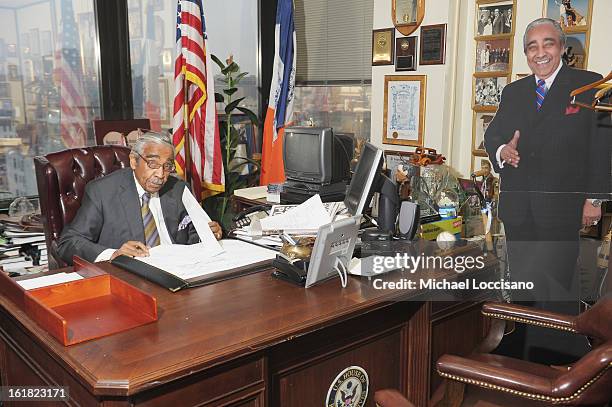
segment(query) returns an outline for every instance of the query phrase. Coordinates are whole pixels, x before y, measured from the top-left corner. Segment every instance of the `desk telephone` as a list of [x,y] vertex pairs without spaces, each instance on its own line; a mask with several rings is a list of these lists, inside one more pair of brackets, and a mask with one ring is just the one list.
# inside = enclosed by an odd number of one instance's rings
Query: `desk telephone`
[[232,223],[231,228],[232,230],[248,226],[250,225],[253,219],[262,219],[268,216],[271,205],[267,204],[262,205],[257,205],[249,208],[243,211],[232,218]]

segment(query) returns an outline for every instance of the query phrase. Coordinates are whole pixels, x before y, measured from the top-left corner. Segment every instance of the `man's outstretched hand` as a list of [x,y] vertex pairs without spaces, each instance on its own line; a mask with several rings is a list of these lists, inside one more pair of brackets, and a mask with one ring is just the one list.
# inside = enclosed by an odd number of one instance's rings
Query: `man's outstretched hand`
[[516,130],[512,138],[502,149],[500,153],[500,156],[502,160],[516,168],[517,168],[520,160],[520,156],[518,150],[518,143],[520,136],[519,130]]

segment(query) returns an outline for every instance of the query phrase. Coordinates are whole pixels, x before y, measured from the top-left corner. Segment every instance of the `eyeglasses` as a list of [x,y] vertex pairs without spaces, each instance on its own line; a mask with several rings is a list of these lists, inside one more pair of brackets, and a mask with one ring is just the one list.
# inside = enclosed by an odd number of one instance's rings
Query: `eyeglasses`
[[140,153],[134,150],[132,150],[145,161],[149,169],[158,169],[163,167],[163,170],[166,172],[173,173],[175,170],[175,163],[173,162],[166,162],[162,164],[154,160],[150,160],[141,155]]

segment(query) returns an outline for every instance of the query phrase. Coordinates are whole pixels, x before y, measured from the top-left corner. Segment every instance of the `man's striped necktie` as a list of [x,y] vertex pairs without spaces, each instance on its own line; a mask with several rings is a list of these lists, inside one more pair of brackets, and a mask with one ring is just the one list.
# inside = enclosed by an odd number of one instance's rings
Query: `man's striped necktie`
[[537,83],[536,96],[537,109],[540,110],[547,92],[545,80],[539,79]]
[[148,247],[152,247],[156,246],[160,244],[160,240],[158,231],[151,211],[149,207],[150,194],[146,191],[142,196],[142,202],[141,213],[144,227],[145,243]]

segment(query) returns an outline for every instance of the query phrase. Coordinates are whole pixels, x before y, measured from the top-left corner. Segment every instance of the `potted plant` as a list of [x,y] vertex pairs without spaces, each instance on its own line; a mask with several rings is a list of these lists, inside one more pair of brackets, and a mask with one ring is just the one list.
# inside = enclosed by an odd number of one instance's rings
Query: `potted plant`
[[230,203],[230,199],[236,189],[247,187],[247,179],[239,173],[245,164],[251,164],[253,169],[251,175],[259,173],[260,164],[249,158],[236,155],[239,143],[240,135],[238,130],[232,120],[232,115],[237,111],[245,114],[254,126],[259,126],[259,121],[257,115],[249,109],[240,105],[244,97],[234,99],[234,95],[238,90],[238,85],[243,78],[248,75],[248,71],[243,73],[231,54],[224,64],[216,55],[211,55],[212,60],[219,66],[224,77],[222,81],[225,85],[221,92],[215,92],[215,101],[224,105],[225,117],[220,117],[220,137],[225,177],[225,192],[208,198],[204,202],[204,207],[209,215],[220,223],[225,230],[229,230],[233,213]]

